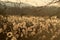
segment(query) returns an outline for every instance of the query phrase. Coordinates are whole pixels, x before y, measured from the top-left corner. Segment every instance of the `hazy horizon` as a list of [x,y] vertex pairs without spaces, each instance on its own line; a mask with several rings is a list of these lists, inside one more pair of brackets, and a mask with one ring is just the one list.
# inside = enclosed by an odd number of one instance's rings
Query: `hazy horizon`
[[33,6],[43,6],[47,4],[52,1],[54,0],[0,0],[3,1],[8,1],[20,3],[21,2],[29,4]]

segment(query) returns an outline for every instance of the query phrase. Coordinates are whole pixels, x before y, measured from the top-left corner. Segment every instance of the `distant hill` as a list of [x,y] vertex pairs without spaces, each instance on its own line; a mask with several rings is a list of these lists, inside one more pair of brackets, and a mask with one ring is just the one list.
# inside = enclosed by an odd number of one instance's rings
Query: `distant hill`
[[[0,14],[3,14],[3,15],[34,15],[34,16],[53,16],[53,15],[57,15],[58,17],[60,17],[60,7],[54,7],[54,6],[51,6],[49,7],[49,6],[41,6],[41,7],[35,7],[30,5],[30,6],[22,7],[21,9],[20,6],[14,6],[14,7],[11,7],[11,6],[6,6],[6,5],[3,5],[0,3]],[[13,3],[10,3],[13,4]],[[16,5],[16,4],[15,5]],[[25,4],[26,5],[26,4]],[[31,7],[30,7],[31,6]]]
[[47,7],[38,7],[26,8],[21,8],[21,13],[24,14],[29,15],[42,16],[51,16],[55,15],[60,16],[60,7],[56,7],[52,6],[51,7],[45,6]]

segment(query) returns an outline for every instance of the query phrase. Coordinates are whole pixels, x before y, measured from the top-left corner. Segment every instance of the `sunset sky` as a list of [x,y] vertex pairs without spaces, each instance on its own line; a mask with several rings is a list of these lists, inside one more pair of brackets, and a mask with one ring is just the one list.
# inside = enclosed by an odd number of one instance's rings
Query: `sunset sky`
[[[8,1],[17,2],[22,2],[30,4],[36,6],[40,6],[38,5],[42,6],[48,4],[46,3],[53,1],[51,0],[9,0]],[[6,1],[8,0],[2,0],[2,1]]]
[[[21,2],[29,4],[35,6],[43,6],[47,4],[53,0],[7,0],[13,2],[19,2],[17,3]],[[0,0],[3,1],[8,1],[6,0]]]

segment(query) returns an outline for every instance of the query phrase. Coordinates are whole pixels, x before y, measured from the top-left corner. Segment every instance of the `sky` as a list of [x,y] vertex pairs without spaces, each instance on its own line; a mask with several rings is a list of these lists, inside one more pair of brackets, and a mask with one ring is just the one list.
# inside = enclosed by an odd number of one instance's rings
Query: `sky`
[[[9,1],[16,2],[20,2],[27,3],[34,6],[42,6],[48,4],[46,3],[53,1],[51,0],[7,0]],[[6,0],[0,0],[3,1],[8,1]]]
[[[43,6],[47,4],[53,0],[7,0],[13,2],[19,2],[17,3],[21,2],[29,4],[33,6]],[[8,1],[6,0],[0,0],[3,1]]]

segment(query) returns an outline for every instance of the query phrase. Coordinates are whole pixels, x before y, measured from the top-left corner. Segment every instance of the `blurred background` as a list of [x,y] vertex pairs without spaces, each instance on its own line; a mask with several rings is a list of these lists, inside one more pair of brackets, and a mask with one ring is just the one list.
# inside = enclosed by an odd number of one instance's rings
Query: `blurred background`
[[60,0],[0,0],[0,40],[60,40]]
[[60,14],[60,7],[59,3],[60,5],[60,0],[0,0],[0,14],[7,15],[28,15],[41,16],[45,16],[50,15],[48,16],[57,15],[59,18]]

